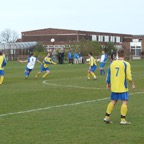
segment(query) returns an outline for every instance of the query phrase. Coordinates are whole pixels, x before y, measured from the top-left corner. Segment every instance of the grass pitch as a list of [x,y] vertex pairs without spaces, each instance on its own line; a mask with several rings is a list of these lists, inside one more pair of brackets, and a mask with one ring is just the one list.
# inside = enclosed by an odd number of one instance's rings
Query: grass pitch
[[[28,79],[24,80],[24,71],[26,64],[21,64],[17,62],[8,62],[5,68],[5,76],[4,85],[0,85],[0,144],[144,144],[144,139],[143,135],[144,127],[143,123],[144,115],[143,107],[144,109],[144,91],[143,87],[144,79],[144,65],[142,60],[131,61],[132,73],[135,80],[136,89],[132,91],[130,86],[130,97],[128,105],[128,109],[127,120],[133,123],[127,126],[123,126],[119,124],[120,120],[120,110],[121,102],[118,102],[111,115],[112,122],[114,123],[110,125],[104,123],[103,120],[109,99],[110,91],[106,89],[105,76],[99,76],[99,66],[96,71],[98,79],[87,81],[87,73],[88,65],[83,64],[77,65],[70,65],[66,64],[60,65],[50,65],[51,73],[44,79],[41,78],[42,74],[38,79],[34,79],[34,75],[39,71],[40,64],[36,64],[35,68]],[[105,68],[106,70],[110,62],[108,62]]]

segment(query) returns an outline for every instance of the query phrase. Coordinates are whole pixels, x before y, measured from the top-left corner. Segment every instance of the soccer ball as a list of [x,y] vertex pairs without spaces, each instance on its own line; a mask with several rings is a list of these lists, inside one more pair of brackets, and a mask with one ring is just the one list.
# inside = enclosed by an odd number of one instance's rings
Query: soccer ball
[[101,59],[97,59],[97,62],[101,61],[99,60]]
[[55,42],[55,39],[53,38],[52,37],[51,42]]
[[87,60],[86,58],[86,62],[89,62],[90,61],[89,57]]

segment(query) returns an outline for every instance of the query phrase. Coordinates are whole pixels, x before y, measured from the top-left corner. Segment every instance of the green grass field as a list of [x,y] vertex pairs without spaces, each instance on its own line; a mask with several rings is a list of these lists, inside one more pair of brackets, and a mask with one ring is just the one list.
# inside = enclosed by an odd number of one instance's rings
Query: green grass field
[[[98,78],[95,82],[92,78],[89,82],[86,77],[87,73],[88,65],[83,64],[77,65],[70,65],[66,64],[60,65],[50,65],[51,72],[46,79],[39,78],[35,81],[34,76],[39,70],[40,65],[36,63],[36,66],[27,80],[24,79],[24,71],[26,64],[22,64],[17,62],[8,62],[5,68],[5,76],[4,85],[0,85],[0,144],[144,144],[144,133],[143,135],[144,127],[144,91],[143,87],[144,79],[144,62],[139,60],[131,62],[133,76],[134,76],[136,88],[135,90],[130,90],[130,97],[128,105],[128,111],[127,120],[133,123],[130,125],[123,126],[119,124],[120,120],[120,108],[121,102],[118,103],[112,113],[111,118],[113,122],[111,125],[103,123],[103,120],[108,102],[109,102],[109,97],[110,91],[106,89],[105,76],[99,76],[99,67],[96,72]],[[108,66],[108,62],[105,68],[106,70]]]

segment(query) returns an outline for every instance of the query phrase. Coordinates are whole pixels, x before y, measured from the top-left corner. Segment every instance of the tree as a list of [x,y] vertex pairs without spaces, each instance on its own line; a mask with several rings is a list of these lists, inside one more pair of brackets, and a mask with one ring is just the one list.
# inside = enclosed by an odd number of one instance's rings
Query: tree
[[92,51],[93,55],[98,56],[99,55],[101,50],[100,47],[100,43],[95,41],[93,41],[82,39],[79,44],[79,50],[82,52],[84,56],[87,56],[90,51],[91,53]]
[[34,50],[34,54],[36,57],[46,55],[47,52],[44,46],[40,43],[38,43]]
[[18,33],[14,31],[9,29],[6,29],[0,33],[0,42],[11,43],[17,42],[16,41],[18,38]]
[[111,53],[111,49],[112,50],[116,53],[117,48],[116,50],[115,46],[113,42],[108,42],[105,47],[105,52],[109,55]]

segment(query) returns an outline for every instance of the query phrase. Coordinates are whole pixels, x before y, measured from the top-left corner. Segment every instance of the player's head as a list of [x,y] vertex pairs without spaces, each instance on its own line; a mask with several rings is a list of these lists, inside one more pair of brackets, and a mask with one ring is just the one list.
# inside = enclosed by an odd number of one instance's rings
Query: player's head
[[118,49],[117,54],[118,52],[118,57],[124,57],[125,55],[125,50],[123,48],[119,48],[121,49]]
[[50,57],[51,53],[50,55],[50,52],[48,52],[47,57]]
[[33,52],[30,52],[30,57],[33,56]]
[[105,54],[105,52],[106,51],[102,50],[102,54]]
[[89,56],[92,56],[93,55],[92,52],[89,52]]
[[2,53],[4,52],[0,51],[0,55],[4,54]]

